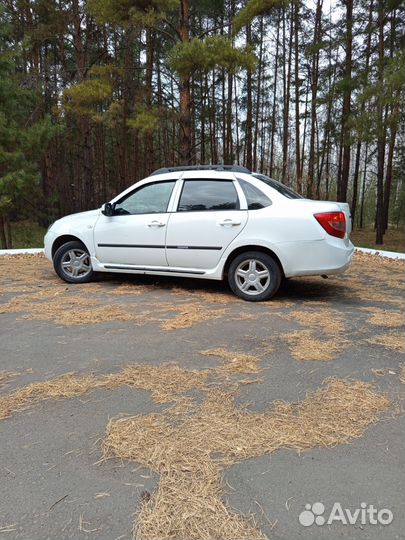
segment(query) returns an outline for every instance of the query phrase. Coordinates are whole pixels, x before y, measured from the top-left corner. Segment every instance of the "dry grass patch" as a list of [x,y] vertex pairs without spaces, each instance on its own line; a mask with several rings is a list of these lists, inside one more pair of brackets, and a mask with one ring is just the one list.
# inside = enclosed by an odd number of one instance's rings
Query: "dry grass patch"
[[243,302],[243,301],[231,293],[224,291],[219,290],[217,291],[209,291],[201,289],[190,290],[181,288],[176,286],[171,289],[171,293],[176,295],[181,296],[189,297],[190,299],[215,304],[221,304],[225,305]]
[[110,294],[127,296],[128,295],[135,295],[137,296],[157,289],[152,285],[123,283],[117,287],[110,291]]
[[27,368],[21,371],[0,371],[0,386],[1,386],[16,378],[32,372],[32,368]]
[[222,499],[222,468],[241,460],[271,453],[280,448],[291,448],[299,452],[313,447],[332,447],[350,442],[361,435],[390,405],[388,398],[376,392],[371,384],[349,380],[329,379],[324,387],[307,395],[306,399],[297,403],[276,402],[269,412],[255,413],[236,407],[232,395],[219,390],[209,392],[206,400],[193,416],[186,417],[182,423],[174,425],[161,415],[137,416],[109,421],[104,446],[105,458],[114,457],[136,461],[160,474],[159,487],[149,500],[143,502],[135,526],[135,537],[147,540],[157,539],[198,540],[249,538],[261,540],[265,536],[256,528],[252,519],[238,515],[225,506]]
[[383,305],[389,304],[400,307],[404,307],[404,300],[397,294],[390,294],[387,292],[382,292],[379,290],[378,281],[370,281],[367,285],[367,282],[359,282],[354,280],[348,284],[348,290],[344,297],[352,299],[355,298],[363,302],[368,302],[377,303]]
[[124,306],[118,305],[104,305],[92,308],[93,309],[81,309],[77,310],[77,305],[73,301],[72,312],[61,313],[55,318],[51,316],[50,320],[54,320],[57,324],[66,325],[95,324],[109,322],[126,322],[130,321],[139,324],[145,324],[149,319],[147,314],[142,313],[136,314],[129,312]]
[[343,320],[342,314],[335,310],[325,308],[323,309],[319,309],[315,311],[311,310],[298,310],[287,313],[279,313],[277,314],[286,320],[293,320],[301,325],[306,327],[319,329],[324,333],[328,335],[337,336],[345,331],[344,318]]
[[339,296],[350,301],[355,298],[363,302],[369,302],[394,305],[404,307],[403,291],[405,290],[404,278],[405,262],[401,260],[395,260],[373,255],[361,253],[355,253],[353,259],[353,263],[346,273],[337,277],[331,276],[329,283],[339,287]]
[[0,386],[14,379],[20,375],[20,372],[14,372],[0,371]]
[[46,320],[53,321],[57,324],[68,326],[72,325],[101,323],[111,321],[135,321],[139,323],[147,321],[147,315],[143,313],[138,314],[130,313],[125,306],[115,305],[102,305],[95,299],[66,292],[66,287],[61,288],[45,290],[28,295],[22,295],[15,297],[9,302],[0,306],[0,313],[12,313],[25,312],[22,318],[32,320]]
[[[120,297],[142,297],[142,294],[160,290],[162,286],[126,282],[120,285],[111,282],[86,284],[79,287],[63,284],[54,273],[50,264],[42,255],[3,256],[0,261],[0,293],[20,295],[1,306],[0,313],[27,312],[27,318],[43,320],[53,320],[58,324],[90,324],[115,320],[140,322],[153,320],[161,324],[163,330],[172,330],[192,327],[196,324],[221,317],[229,311],[231,320],[242,319],[250,320],[257,317],[257,310],[251,309],[242,310],[239,316],[233,315],[227,307],[233,304],[242,304],[242,300],[225,291],[199,289],[193,290],[177,287],[167,287],[171,294],[184,297],[184,301],[179,304],[166,303],[164,307],[152,299],[147,301],[154,316],[149,318],[143,307],[139,312],[116,300],[113,306],[104,307],[106,295]],[[351,302],[355,298],[361,301],[384,305],[389,304],[403,308],[403,271],[405,267],[403,261],[390,260],[366,254],[355,254],[353,264],[347,273],[324,282],[316,278],[299,278],[300,299],[309,307],[322,300],[325,307],[336,295]],[[344,322],[334,309],[332,318],[322,309],[319,314],[314,310],[309,313],[296,312],[285,316],[305,325],[313,325],[329,334],[338,331],[338,325]],[[281,295],[265,305],[271,312],[295,306],[291,299],[284,299]],[[399,322],[399,315],[392,315],[391,322],[396,317],[397,323],[392,322],[392,327]],[[176,314],[171,320],[169,313]]]
[[[92,283],[76,287],[65,284],[56,276],[43,256],[22,256],[20,257],[1,257],[0,268],[4,277],[0,282],[5,293],[23,293],[0,305],[0,313],[25,313],[22,318],[38,320],[49,320],[61,325],[93,324],[114,321],[131,321],[141,324],[152,321],[159,322],[163,330],[172,330],[189,328],[201,322],[219,318],[225,313],[225,309],[219,309],[215,306],[210,308],[204,306],[200,296],[192,293],[192,301],[176,304],[157,302],[149,299],[150,310],[144,310],[145,302],[135,314],[133,306],[117,303],[105,305],[105,294],[116,296],[138,296],[157,289],[152,285],[126,283],[112,287],[107,284]],[[176,313],[173,318],[167,318],[172,312]],[[97,294],[103,294],[102,298],[97,298]],[[217,296],[212,292],[213,300]]]
[[35,292],[37,288],[22,285],[20,286],[15,286],[9,285],[11,286],[6,286],[0,287],[0,295],[16,293],[26,293]]
[[343,351],[348,346],[349,342],[343,338],[338,336],[333,338],[323,337],[320,339],[315,337],[314,333],[309,330],[303,330],[282,335],[281,338],[286,340],[290,344],[292,356],[296,359],[302,361],[329,361],[334,359],[336,355]]
[[213,374],[208,370],[199,371],[182,369],[175,364],[166,364],[158,366],[153,366],[142,364],[133,364],[127,366],[117,373],[97,377],[92,374],[80,376],[74,373],[68,373],[56,378],[42,382],[36,382],[21,388],[12,393],[0,397],[0,420],[9,417],[15,412],[26,409],[41,401],[62,398],[70,398],[82,395],[96,389],[114,389],[126,386],[150,391],[154,401],[158,403],[166,403],[182,398],[182,394],[194,390],[208,389],[209,377]]
[[320,361],[328,361],[334,359],[335,355],[341,352],[347,347],[349,342],[343,337],[345,329],[344,319],[338,311],[326,308],[314,310],[298,310],[287,313],[278,313],[279,316],[288,321],[292,320],[307,328],[306,330],[291,332],[280,336],[290,344],[291,352],[292,356],[297,360]]
[[[405,265],[404,259],[393,259],[385,257],[378,255],[359,252],[356,252],[354,256],[354,260],[357,266],[359,266],[367,272],[373,274],[376,272],[393,272],[401,274],[403,272]],[[377,267],[376,271],[373,266],[377,260]]]
[[[49,271],[49,263],[43,254],[22,254],[18,255],[6,255],[1,257],[0,262],[0,274],[2,282],[10,280],[15,284],[19,282],[24,282],[25,285],[34,285],[43,281],[45,277],[45,272]],[[58,281],[56,275],[53,281]]]
[[164,320],[161,324],[161,328],[168,331],[182,329],[190,328],[196,324],[206,321],[218,319],[224,315],[226,311],[225,309],[218,309],[206,308],[199,304],[189,303],[184,303],[174,306],[166,305],[166,311],[172,311],[177,312],[176,316],[172,318]]
[[396,298],[389,294],[389,289],[396,291],[405,291],[404,277],[405,263],[403,260],[395,260],[370,254],[356,253],[353,260],[353,264],[347,274],[350,280],[354,275],[358,275],[358,283],[365,294],[367,299],[373,299],[374,295],[380,296],[379,293],[383,291],[382,295],[388,296],[390,302],[395,303],[395,300],[405,302],[400,298]]
[[361,310],[372,314],[368,319],[368,323],[373,325],[391,328],[399,327],[405,325],[405,317],[404,313],[396,311],[387,310],[374,307],[361,308]]
[[223,365],[216,369],[224,373],[230,374],[241,373],[258,373],[262,370],[258,367],[259,360],[256,356],[240,352],[229,351],[223,348],[218,348],[214,349],[210,349],[205,351],[201,351],[200,354],[206,356],[211,356],[223,359]]
[[405,352],[405,339],[403,334],[395,333],[385,333],[387,334],[378,335],[366,341],[373,344],[379,345],[385,348],[403,353]]

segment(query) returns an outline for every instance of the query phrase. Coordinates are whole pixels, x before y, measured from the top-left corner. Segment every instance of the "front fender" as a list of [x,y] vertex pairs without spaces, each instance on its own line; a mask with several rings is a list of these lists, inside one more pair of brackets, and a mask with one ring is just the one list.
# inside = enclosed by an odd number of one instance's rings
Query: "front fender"
[[61,237],[66,237],[66,241],[70,241],[72,238],[76,238],[85,245],[89,252],[90,256],[94,257],[95,253],[94,240],[94,224],[87,224],[82,227],[73,226],[67,223],[61,224],[53,227],[47,233],[44,240],[45,250],[45,254],[48,259],[52,259],[52,254],[54,243],[60,241]]

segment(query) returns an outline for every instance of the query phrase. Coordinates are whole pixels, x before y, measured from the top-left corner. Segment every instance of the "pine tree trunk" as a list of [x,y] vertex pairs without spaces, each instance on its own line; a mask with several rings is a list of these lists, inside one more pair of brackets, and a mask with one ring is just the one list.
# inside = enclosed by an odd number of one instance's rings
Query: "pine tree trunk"
[[226,126],[226,106],[227,102],[226,97],[226,73],[223,68],[221,75],[222,81],[221,80],[222,100],[222,156],[222,160],[224,164],[229,164],[229,158],[227,150],[227,144],[226,133],[227,135]]
[[392,126],[387,159],[386,173],[384,191],[383,211],[384,217],[384,233],[388,229],[389,213],[389,207],[391,190],[392,182],[393,162],[395,143],[397,132],[396,126]]
[[275,54],[274,79],[273,98],[272,108],[271,123],[270,151],[269,177],[272,177],[274,169],[274,146],[276,126],[277,95],[278,72],[279,48],[280,19],[281,17],[279,14],[277,22],[276,47]]
[[2,214],[0,214],[0,237],[1,245],[2,249],[9,249],[9,248],[6,231],[5,222],[4,218]]
[[234,157],[233,138],[232,114],[233,102],[233,77],[232,73],[228,73],[227,90],[227,102],[226,125],[226,144],[228,161],[230,164],[234,164],[235,155]]
[[213,144],[212,163],[216,164],[219,162],[218,151],[218,136],[217,115],[216,100],[216,96],[215,89],[216,91],[215,82],[215,71],[213,72],[212,91],[212,102],[211,106],[212,116],[213,136],[212,141]]
[[359,226],[361,228],[365,227],[364,226],[364,213],[365,195],[366,185],[367,171],[368,149],[368,144],[367,142],[365,148],[364,165],[361,194],[360,219]]
[[240,162],[240,146],[239,125],[240,125],[239,118],[238,96],[238,88],[237,81],[236,77],[233,78],[234,82],[234,86],[235,104],[235,122],[236,144],[236,153],[235,151],[237,163],[239,166]]
[[[190,75],[183,75],[180,79],[180,161],[182,165],[186,165],[192,163],[191,123],[191,98]],[[180,12],[179,33],[181,42],[186,43],[190,41],[189,22],[189,0],[180,0]]]
[[[253,109],[252,96],[252,74],[250,70],[247,71],[246,92],[246,119],[245,142],[245,166],[251,171],[253,162],[252,160],[253,126],[253,114],[252,107]],[[251,28],[249,24],[246,29],[246,41],[248,45],[251,40]]]
[[309,155],[308,172],[307,193],[306,191],[307,198],[312,198],[313,194],[315,167],[315,142],[317,126],[317,100],[319,71],[319,49],[317,46],[321,36],[321,21],[323,0],[317,0],[316,14],[313,43],[315,50],[313,54],[311,70],[311,123],[310,144]]
[[345,65],[345,73],[344,71],[345,85],[343,95],[342,126],[342,133],[343,155],[342,160],[341,175],[338,180],[337,191],[337,201],[346,202],[347,198],[347,194],[349,177],[351,153],[351,143],[350,130],[348,126],[351,113],[351,88],[352,66],[352,35],[353,13],[353,0],[345,0],[346,8],[346,35],[345,42],[346,46]]
[[[398,125],[396,121],[390,123],[390,136],[387,160],[385,184],[384,189],[383,213],[384,215],[384,233],[388,229],[389,219],[389,207],[392,181],[393,161]],[[390,48],[390,56],[391,62],[393,58],[396,40],[396,11],[394,10],[391,16]],[[393,96],[395,99],[395,105],[392,106],[391,111],[391,118],[396,118],[399,113],[399,104],[401,101],[401,96],[399,92]]]
[[[384,191],[384,172],[385,154],[386,132],[383,115],[383,110],[382,99],[379,95],[377,98],[377,131],[378,135],[377,146],[377,194],[376,211],[376,245],[383,245],[384,225],[383,205]],[[380,83],[382,83],[384,74],[384,30],[385,8],[385,4],[384,0],[378,0],[378,27],[379,31],[378,54],[378,78]]]
[[[153,89],[153,69],[154,57],[155,37],[154,32],[148,28],[146,38],[146,75],[145,86],[146,94],[145,99],[148,110],[152,107]],[[148,175],[153,171],[154,167],[153,132],[149,131],[145,137],[145,166],[146,174]]]
[[295,56],[294,61],[294,71],[295,93],[295,146],[296,168],[296,189],[298,193],[302,193],[302,181],[300,157],[300,91],[299,68],[299,11],[300,5],[298,1],[293,3],[294,9],[294,52]]
[[[305,158],[306,145],[307,135],[307,124],[308,112],[309,90],[309,78],[308,78],[306,87],[305,96],[304,116],[303,135],[302,147],[301,156],[301,161],[300,159],[301,166],[300,175],[302,179],[303,177]],[[305,189],[302,189],[302,194],[304,190]]]
[[8,249],[12,249],[13,246],[10,221],[8,216],[6,214],[6,217],[4,219],[5,226],[5,230],[7,241]]
[[353,227],[355,226],[355,221],[357,205],[358,193],[358,183],[360,163],[361,151],[361,141],[358,141],[356,149],[355,166],[353,180],[353,192],[351,204],[351,216]]
[[[358,182],[360,165],[360,161],[362,141],[360,139],[357,143],[354,175],[353,182],[353,195],[351,207],[351,211],[353,227],[355,226],[355,220],[357,207],[358,191]],[[371,44],[371,40],[373,28],[373,10],[374,0],[371,0],[369,8],[366,49],[365,58],[365,77],[368,77],[370,60]],[[364,203],[366,172],[368,148],[366,144],[366,153],[364,165],[364,171],[362,191],[361,208],[360,227],[363,227]],[[365,102],[363,101],[360,108],[360,117],[365,112]]]
[[257,170],[258,156],[257,157],[258,148],[258,144],[260,121],[261,94],[262,90],[263,64],[263,30],[264,24],[263,17],[261,17],[259,27],[260,42],[259,49],[259,57],[257,75],[257,89],[256,93],[255,114],[254,138],[253,143],[253,166],[254,170]]
[[291,75],[292,44],[293,34],[293,6],[291,6],[290,27],[288,49],[288,55],[287,74],[285,83],[284,100],[283,123],[283,143],[282,166],[282,182],[288,184],[288,155],[289,133],[289,115],[290,97]]
[[[227,150],[226,152],[229,164],[233,164],[235,160],[235,154],[233,144],[233,127],[232,123],[233,115],[233,74],[229,70],[227,78],[227,99],[226,122],[226,146]],[[231,0],[229,6],[229,16],[231,20],[233,19],[235,10],[234,0]],[[232,24],[229,24],[228,31],[228,39],[232,39]]]

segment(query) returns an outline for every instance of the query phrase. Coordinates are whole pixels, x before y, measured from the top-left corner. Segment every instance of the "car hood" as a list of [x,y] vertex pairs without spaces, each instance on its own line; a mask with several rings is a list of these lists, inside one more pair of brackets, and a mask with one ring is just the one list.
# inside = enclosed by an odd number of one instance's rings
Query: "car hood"
[[52,225],[51,229],[56,226],[60,227],[61,226],[68,226],[73,223],[76,227],[79,223],[84,224],[94,225],[95,222],[100,214],[100,209],[93,210],[71,214],[62,218],[58,220]]

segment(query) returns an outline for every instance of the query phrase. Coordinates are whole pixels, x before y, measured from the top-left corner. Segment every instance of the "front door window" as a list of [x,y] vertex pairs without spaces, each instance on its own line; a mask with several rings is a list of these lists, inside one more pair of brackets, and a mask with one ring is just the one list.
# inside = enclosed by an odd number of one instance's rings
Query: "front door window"
[[142,187],[128,195],[120,201],[115,204],[114,210],[116,215],[128,215],[145,214],[162,213],[166,212],[175,181],[170,181],[151,184]]

